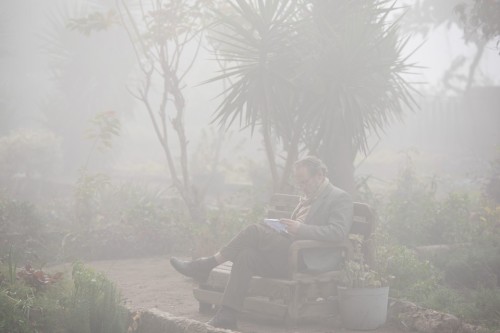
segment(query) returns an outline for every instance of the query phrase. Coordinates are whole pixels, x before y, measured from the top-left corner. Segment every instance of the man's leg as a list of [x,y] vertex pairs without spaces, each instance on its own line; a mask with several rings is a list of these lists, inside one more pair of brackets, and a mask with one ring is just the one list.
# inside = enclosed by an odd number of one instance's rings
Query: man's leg
[[199,281],[205,281],[211,270],[218,265],[226,261],[234,261],[240,253],[242,251],[249,248],[260,249],[269,249],[271,244],[271,251],[276,239],[286,239],[286,237],[277,233],[277,232],[262,224],[255,224],[247,227],[240,232],[218,252],[213,256],[198,259],[190,261],[181,260],[174,257],[170,260],[171,264],[176,270],[182,274],[193,278]]
[[256,249],[266,251],[270,250],[275,242],[278,242],[284,238],[284,236],[279,234],[274,230],[263,224],[258,223],[248,226],[241,231],[219,250],[218,254],[226,261],[235,261],[239,254],[247,249]]
[[[258,249],[250,247],[239,249],[240,241],[235,244],[227,244],[230,245],[238,245],[239,252],[234,260],[229,280],[224,292],[222,306],[218,312],[208,323],[212,326],[226,328],[235,329],[237,321],[237,313],[242,310],[244,299],[247,293],[252,276],[256,275],[268,277],[282,277],[286,276],[288,269],[287,254],[291,242],[288,238],[276,233],[263,236],[260,240],[259,245],[262,246]],[[231,246],[226,247],[220,251],[234,250]]]

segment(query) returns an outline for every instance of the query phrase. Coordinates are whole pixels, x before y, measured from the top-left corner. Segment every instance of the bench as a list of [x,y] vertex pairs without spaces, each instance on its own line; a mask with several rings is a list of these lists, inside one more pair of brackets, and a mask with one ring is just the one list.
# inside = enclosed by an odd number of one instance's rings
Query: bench
[[[341,249],[345,258],[349,258],[352,254],[351,240],[347,240],[341,244],[309,240],[299,240],[293,242],[289,250],[289,262],[290,270],[288,279],[279,279],[254,276],[251,281],[249,291],[243,305],[245,312],[259,315],[263,315],[282,320],[290,326],[294,326],[299,321],[329,317],[336,312],[337,298],[337,286],[341,270],[317,274],[298,271],[298,256],[301,249],[323,247],[321,248]],[[213,311],[213,307],[221,304],[223,293],[229,277],[232,263],[228,262],[215,268],[210,274],[208,279],[193,290],[194,297],[199,301],[199,311],[203,313],[209,313]],[[354,203],[353,225],[350,231],[350,237],[354,237],[362,242],[366,259],[369,263],[371,257],[370,240],[374,227],[374,214],[368,205],[361,203]],[[271,218],[281,218],[290,216],[291,212],[298,202],[299,197],[291,195],[276,194],[272,197],[267,216]]]

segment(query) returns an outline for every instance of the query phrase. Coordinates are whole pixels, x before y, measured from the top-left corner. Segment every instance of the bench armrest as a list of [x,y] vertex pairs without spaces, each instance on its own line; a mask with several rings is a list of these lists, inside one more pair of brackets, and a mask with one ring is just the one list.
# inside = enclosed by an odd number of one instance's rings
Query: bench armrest
[[299,272],[299,252],[304,249],[317,248],[321,248],[340,249],[344,251],[346,257],[351,257],[352,249],[352,243],[347,239],[340,243],[335,243],[323,241],[311,240],[298,240],[293,242],[290,247],[288,256],[290,277],[292,277]]

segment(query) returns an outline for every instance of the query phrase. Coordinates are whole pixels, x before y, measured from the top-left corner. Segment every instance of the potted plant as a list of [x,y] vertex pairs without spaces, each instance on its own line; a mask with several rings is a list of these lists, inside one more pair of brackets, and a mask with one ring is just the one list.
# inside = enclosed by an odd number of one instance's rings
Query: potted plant
[[344,268],[342,281],[338,288],[339,311],[342,324],[345,328],[355,330],[372,330],[378,328],[386,322],[387,314],[389,287],[388,283],[390,276],[387,275],[385,269],[371,267],[363,261],[363,255],[358,255],[355,259],[347,260]]

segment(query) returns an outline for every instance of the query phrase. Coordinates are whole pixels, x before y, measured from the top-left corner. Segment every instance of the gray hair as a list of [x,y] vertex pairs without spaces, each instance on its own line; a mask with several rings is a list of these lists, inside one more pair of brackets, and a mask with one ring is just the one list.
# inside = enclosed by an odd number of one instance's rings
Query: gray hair
[[323,161],[317,157],[315,156],[309,155],[295,162],[294,165],[295,168],[300,167],[305,167],[308,171],[311,176],[321,173],[325,176],[327,175],[328,171],[327,167]]

